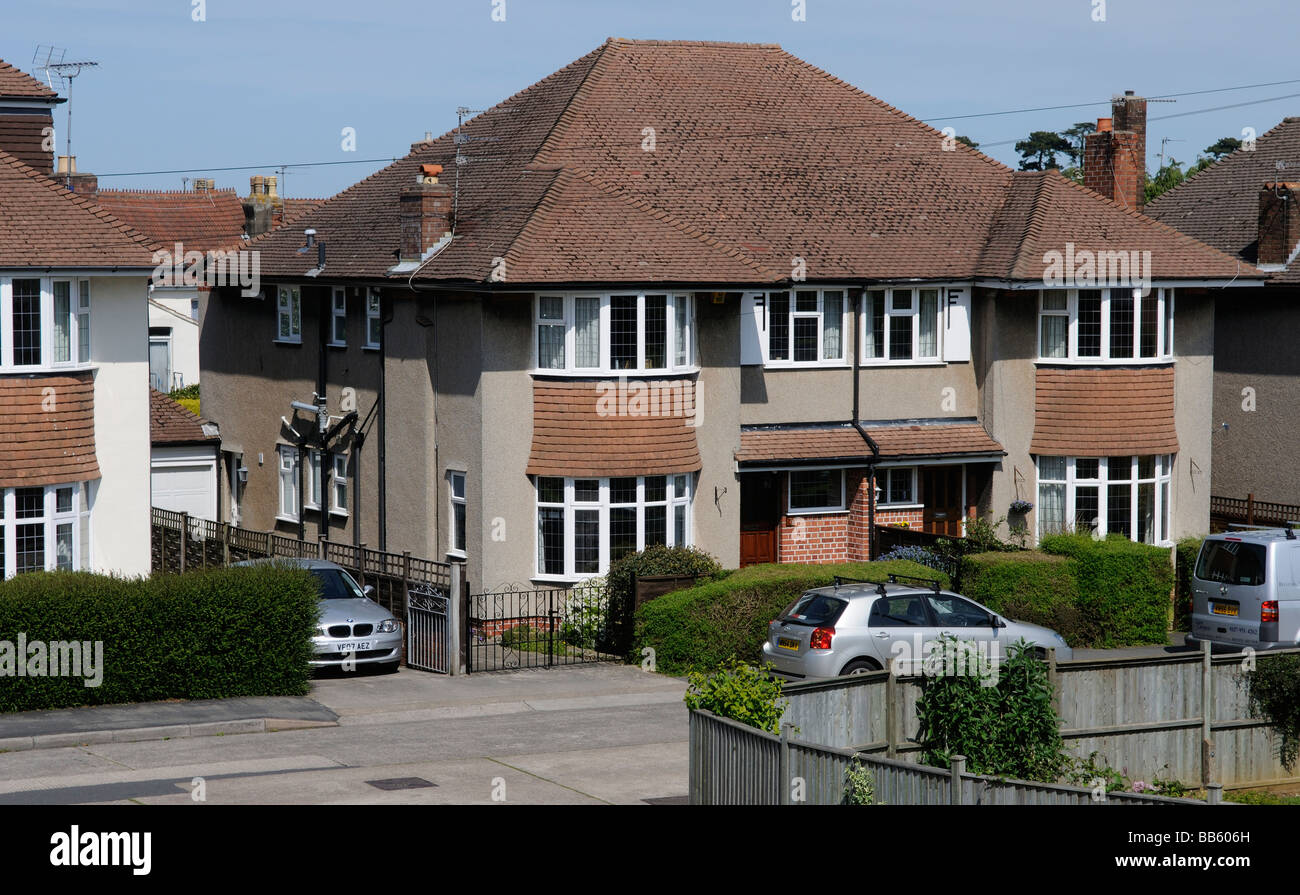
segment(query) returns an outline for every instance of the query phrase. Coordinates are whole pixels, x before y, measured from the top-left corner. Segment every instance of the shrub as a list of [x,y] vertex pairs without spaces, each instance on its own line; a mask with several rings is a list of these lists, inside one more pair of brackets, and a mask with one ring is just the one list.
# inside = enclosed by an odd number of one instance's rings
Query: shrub
[[874,776],[869,767],[860,759],[858,755],[854,755],[845,770],[845,790],[843,802],[848,805],[873,805],[875,800]]
[[[9,677],[0,688],[0,712],[160,700],[306,694],[310,679],[311,640],[318,623],[318,583],[303,569],[261,565],[132,579],[78,572],[30,573],[0,583],[0,641],[15,643],[21,633],[30,642],[102,642],[102,684],[87,688],[86,677]],[[0,658],[0,674],[8,672]]]
[[1010,618],[1051,628],[1059,633],[1073,646],[1087,646],[1097,641],[1099,629],[1095,621],[1080,610],[1076,565],[1070,558],[1033,551],[1013,553],[985,553],[968,556],[963,560],[962,593]]
[[503,631],[499,642],[503,648],[554,655],[569,655],[570,645],[560,632],[551,633],[547,628],[524,623]]
[[1168,607],[1173,585],[1173,572],[1168,549],[1133,542],[1122,536],[1111,536],[1098,541],[1085,533],[1044,536],[1039,546],[1045,553],[1069,556],[1077,565],[1079,609],[1097,625],[1096,645],[1107,648],[1141,644],[1164,644],[1168,638]]
[[566,602],[560,635],[565,642],[582,649],[596,649],[599,642],[605,638],[609,622],[609,608],[608,593],[602,582],[589,581],[570,592]]
[[644,648],[653,648],[657,671],[677,675],[692,671],[716,669],[733,656],[752,663],[760,660],[762,643],[766,640],[768,623],[779,615],[794,599],[808,589],[832,584],[835,575],[884,582],[890,573],[938,579],[945,588],[950,584],[947,575],[909,561],[867,562],[826,565],[770,564],[750,566],[693,587],[667,594],[643,605],[636,613],[633,656],[638,658]]
[[[602,637],[601,648],[608,652],[623,653],[630,649],[633,633],[631,621],[635,597],[635,581],[637,577],[665,575],[694,576],[708,581],[723,572],[717,559],[710,554],[696,547],[653,545],[642,551],[626,555],[612,562],[606,575],[606,592],[611,618],[621,620],[623,624],[610,626],[607,639]],[[636,655],[629,655],[629,660],[640,660]]]
[[1275,656],[1262,656],[1254,669],[1246,672],[1250,709],[1268,722],[1280,739],[1280,758],[1288,772],[1293,769],[1300,751],[1300,655],[1290,654]]
[[895,547],[887,553],[880,556],[879,561],[907,560],[940,571],[946,571],[948,567],[948,561],[939,555],[923,547],[912,545]]
[[769,677],[766,671],[733,659],[711,674],[692,672],[688,677],[689,685],[684,700],[689,708],[697,710],[702,709],[771,733],[780,734],[780,722],[788,701],[781,697],[782,687],[780,682]]
[[[984,666],[965,674],[925,676],[921,679],[922,693],[917,703],[918,731],[925,763],[948,768],[953,755],[964,755],[971,772],[1055,783],[1069,764],[1052,701],[1053,694],[1045,664],[1037,659],[1031,646],[1023,640],[1008,649],[1008,658],[1002,663],[994,686],[987,685],[992,676]],[[944,636],[936,646],[932,661],[957,668],[958,640]],[[980,664],[988,661],[967,650],[965,662],[977,657]]]

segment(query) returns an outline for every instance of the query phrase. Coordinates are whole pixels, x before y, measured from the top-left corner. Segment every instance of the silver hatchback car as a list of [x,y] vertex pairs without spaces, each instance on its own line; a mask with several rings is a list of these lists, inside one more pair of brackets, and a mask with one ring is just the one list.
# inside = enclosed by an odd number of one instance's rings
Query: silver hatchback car
[[940,587],[938,581],[892,575],[886,584],[837,578],[835,585],[806,591],[769,625],[769,636],[762,648],[763,660],[772,664],[774,674],[787,679],[824,678],[882,670],[892,667],[900,673],[919,673],[924,658],[940,638],[947,634],[971,642],[994,662],[1008,655],[1008,649],[1022,638],[1042,650],[1055,649],[1058,660],[1071,660],[1073,651],[1059,634],[1047,628],[1006,619],[982,605]]
[[275,563],[291,565],[306,569],[316,577],[321,587],[319,627],[313,641],[315,655],[309,664],[319,667],[337,667],[347,665],[378,665],[389,671],[396,671],[402,656],[403,635],[401,626],[394,615],[369,598],[374,588],[361,588],[344,568],[332,562],[316,559],[275,558],[244,561],[235,565]]

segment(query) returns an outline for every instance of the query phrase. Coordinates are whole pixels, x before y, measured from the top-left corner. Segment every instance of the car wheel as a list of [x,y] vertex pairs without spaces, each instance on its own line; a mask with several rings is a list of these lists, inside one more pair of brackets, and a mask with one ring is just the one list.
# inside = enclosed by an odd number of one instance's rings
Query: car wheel
[[865,674],[881,670],[878,664],[870,660],[862,659],[856,659],[847,664],[840,672],[840,676],[847,676]]

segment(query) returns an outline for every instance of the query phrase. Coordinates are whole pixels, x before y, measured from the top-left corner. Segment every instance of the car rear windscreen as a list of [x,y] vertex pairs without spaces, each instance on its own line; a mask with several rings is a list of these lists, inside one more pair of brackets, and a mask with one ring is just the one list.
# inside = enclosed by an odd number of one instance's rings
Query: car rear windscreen
[[355,590],[355,586],[337,569],[311,569],[312,574],[319,580],[321,587],[321,599],[353,599],[363,596]]
[[796,600],[784,611],[781,620],[800,624],[816,626],[834,624],[847,605],[847,601],[823,594],[807,593]]
[[1208,540],[1203,546],[1196,568],[1196,577],[1203,580],[1235,585],[1257,586],[1265,583],[1266,549],[1263,545],[1245,543],[1240,541]]

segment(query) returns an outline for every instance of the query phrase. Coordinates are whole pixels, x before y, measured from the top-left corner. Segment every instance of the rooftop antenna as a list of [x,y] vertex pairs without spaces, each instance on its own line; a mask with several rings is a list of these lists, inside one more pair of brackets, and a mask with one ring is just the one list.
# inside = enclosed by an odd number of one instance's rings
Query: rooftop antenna
[[64,61],[66,50],[50,46],[39,46],[33,59],[36,70],[44,72],[48,86],[52,89],[58,90],[54,83],[56,79],[62,88],[66,83],[68,120],[66,136],[66,155],[68,159],[68,165],[65,182],[68,189],[72,190],[72,155],[71,148],[72,126],[72,106],[71,99],[73,80],[81,74],[83,69],[97,67],[99,62],[91,61],[82,61],[70,62]]
[[1165,147],[1168,142],[1183,142],[1186,140],[1166,137],[1161,137],[1161,150],[1159,156],[1159,164],[1158,171],[1164,169]]
[[[512,112],[517,111],[510,107],[499,107],[491,110],[473,109],[462,106],[457,108],[458,124],[453,137],[453,142],[456,147],[455,168],[455,175],[453,189],[453,220],[458,219],[459,194],[459,173],[462,166],[468,164],[471,160],[464,152],[464,145],[475,142],[500,142],[502,137],[472,137],[462,131],[466,116],[482,114],[489,111],[506,112]],[[499,157],[477,157],[478,160],[487,160]]]

